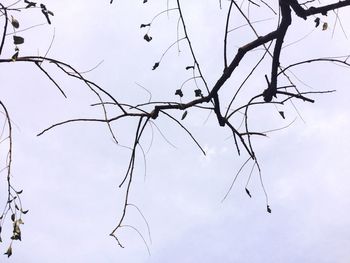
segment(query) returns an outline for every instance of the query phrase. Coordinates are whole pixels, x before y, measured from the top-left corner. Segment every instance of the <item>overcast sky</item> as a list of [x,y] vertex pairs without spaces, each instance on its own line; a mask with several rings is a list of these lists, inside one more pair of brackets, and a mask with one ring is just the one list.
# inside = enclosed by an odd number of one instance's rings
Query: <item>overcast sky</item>
[[[124,190],[118,188],[126,170],[130,152],[113,143],[107,128],[103,125],[90,123],[72,124],[57,128],[40,137],[35,135],[55,122],[78,117],[101,117],[101,109],[89,105],[98,101],[84,85],[61,74],[52,64],[43,64],[57,79],[69,98],[64,98],[49,80],[31,64],[1,64],[1,99],[7,106],[14,124],[13,180],[16,186],[24,189],[22,200],[25,208],[31,210],[24,218],[22,241],[13,243],[13,256],[6,261],[19,263],[70,262],[273,262],[345,263],[350,261],[350,169],[349,116],[350,78],[349,69],[326,63],[313,64],[293,69],[299,89],[308,91],[337,89],[336,93],[312,96],[317,102],[310,104],[294,101],[301,118],[290,103],[277,109],[285,112],[286,120],[282,119],[274,107],[259,108],[251,113],[251,127],[261,131],[283,127],[293,122],[288,129],[270,133],[268,138],[258,138],[254,140],[272,213],[267,213],[264,193],[257,172],[253,173],[249,188],[253,197],[249,199],[244,190],[252,164],[248,165],[242,172],[225,202],[221,202],[238,170],[247,158],[246,154],[238,157],[229,131],[218,127],[215,117],[195,110],[189,112],[183,123],[190,129],[207,152],[205,157],[182,129],[163,117],[155,122],[171,144],[164,139],[155,126],[147,128],[142,144],[147,150],[154,132],[153,143],[146,157],[146,173],[142,154],[138,155],[130,201],[142,211],[150,227],[149,237],[146,224],[136,208],[130,207],[124,223],[140,230],[149,248],[151,256],[138,233],[127,227],[120,229],[118,235],[125,248],[121,249],[109,235],[121,216]],[[172,11],[159,17],[154,23],[149,33],[154,38],[149,44],[142,38],[148,29],[140,29],[140,24],[150,22],[154,15],[167,8],[167,1],[117,1],[111,6],[108,1],[60,1],[46,0],[45,5],[55,13],[53,24],[37,27],[23,33],[25,42],[20,51],[22,55],[45,54],[54,35],[54,41],[48,56],[67,62],[81,71],[89,70],[103,61],[97,68],[84,76],[99,84],[121,101],[132,104],[148,101],[149,94],[134,83],[139,83],[152,92],[153,100],[179,100],[173,94],[191,74],[183,69],[192,63],[186,41],[180,42],[180,54],[175,46],[167,53],[156,71],[151,70],[162,54],[177,38],[177,12]],[[222,0],[223,10],[219,9],[219,1],[187,1],[183,3],[184,16],[197,55],[209,85],[213,85],[223,71],[223,35],[228,2]],[[350,54],[349,43],[332,13],[320,20],[328,23],[328,30],[315,29],[313,18],[305,22],[297,18],[285,40],[286,45],[307,36],[304,40],[283,49],[281,61],[283,65],[319,56],[338,56]],[[263,53],[259,50],[251,52],[222,92],[229,95]],[[248,83],[239,103],[265,89],[264,75],[269,73],[270,59]],[[274,13],[252,7],[250,15],[253,20],[274,18],[256,25],[261,35],[275,28],[277,21]],[[229,58],[233,58],[238,47],[255,38],[246,26],[229,35]],[[112,124],[117,136],[123,144],[130,144],[137,124],[134,120]],[[23,27],[45,22],[39,9],[16,17]],[[344,31],[350,34],[349,9],[340,11]],[[245,24],[238,12],[233,12],[230,29]],[[184,101],[190,100],[195,86],[190,82],[184,89]],[[5,252],[9,242],[4,236],[0,249]],[[9,43],[5,53],[11,57],[13,48]],[[182,112],[174,112],[175,117],[181,118]],[[171,0],[168,5],[173,8],[176,2]]]

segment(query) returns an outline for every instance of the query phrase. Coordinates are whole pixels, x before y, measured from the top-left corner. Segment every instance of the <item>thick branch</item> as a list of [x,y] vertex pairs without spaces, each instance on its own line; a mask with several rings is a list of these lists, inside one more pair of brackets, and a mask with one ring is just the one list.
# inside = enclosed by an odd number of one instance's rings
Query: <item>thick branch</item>
[[278,33],[275,46],[274,48],[272,64],[271,75],[271,81],[268,87],[264,92],[264,101],[269,102],[273,99],[271,98],[276,96],[277,86],[277,74],[280,63],[280,55],[285,36],[288,29],[292,21],[291,16],[291,10],[289,6],[289,4],[284,1],[281,0],[280,2],[282,17],[281,23],[279,27],[278,28]]
[[4,16],[4,26],[3,33],[0,45],[0,55],[1,55],[5,41],[7,31],[8,21],[7,9],[3,6],[4,5],[0,3],[0,6],[2,10],[3,8]]
[[306,20],[308,16],[314,15],[317,14],[321,14],[326,16],[328,11],[329,11],[341,8],[346,6],[350,6],[350,0],[340,1],[336,3],[331,4],[319,7],[311,7],[307,9],[305,9],[299,4],[297,0],[290,0],[290,5],[296,14],[300,17]]

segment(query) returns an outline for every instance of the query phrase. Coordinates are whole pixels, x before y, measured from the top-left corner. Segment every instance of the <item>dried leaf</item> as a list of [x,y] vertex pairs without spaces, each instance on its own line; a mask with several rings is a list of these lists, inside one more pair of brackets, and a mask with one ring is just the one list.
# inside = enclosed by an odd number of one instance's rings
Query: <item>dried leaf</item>
[[153,67],[152,70],[154,70],[158,67],[160,63],[158,62],[156,62]]
[[199,89],[197,89],[193,92],[195,92],[195,97],[202,97],[203,95],[202,96],[202,91]]
[[284,120],[285,118],[285,116],[283,111],[279,111],[279,113]]
[[245,190],[247,194],[251,199],[252,197],[249,190],[246,188],[245,189]]
[[26,211],[21,210],[21,212],[24,214],[26,214],[30,211],[28,210],[24,210]]
[[42,10],[41,10],[45,17],[49,25],[50,23],[51,25],[51,22],[49,16],[49,15],[53,16],[54,15],[53,12],[49,11],[44,4],[40,4],[40,6]]
[[315,24],[316,29],[319,25],[320,23],[320,18],[318,17],[314,20]]
[[145,3],[149,0],[144,0],[143,3]]
[[151,38],[147,33],[146,35],[145,33],[144,38],[147,42],[150,42],[152,40],[152,36]]
[[24,42],[24,38],[19,36],[13,36],[15,46],[16,45],[23,44]]
[[13,27],[17,29],[18,27],[19,29],[19,24],[18,20],[16,20],[12,15],[11,17],[11,23]]
[[183,97],[183,93],[181,89],[177,89],[175,92],[175,95],[180,95],[178,96]]
[[20,222],[19,220],[16,220],[13,225],[13,236],[10,238],[13,240],[20,240],[21,242],[21,237]]
[[3,254],[6,255],[9,257],[12,255],[12,246],[10,245],[6,252]]
[[12,214],[11,217],[11,219],[14,223],[15,219],[15,214]]
[[140,27],[141,28],[149,27],[151,24],[149,23],[147,24],[141,24]]
[[10,238],[13,240],[20,240],[21,242],[21,234],[20,225],[17,221],[14,223],[13,236]]
[[187,65],[186,70],[193,69],[194,69],[194,66],[188,66]]
[[17,59],[19,54],[18,50],[11,58],[14,63]]
[[327,30],[328,26],[328,24],[329,23],[325,22],[324,21],[322,29],[323,31]]
[[26,0],[24,2],[28,4],[25,8],[36,7],[36,3],[35,2],[31,2]]
[[188,112],[186,111],[185,111],[182,116],[181,120],[184,120],[186,117]]
[[18,195],[23,193],[23,190],[19,190],[21,191],[16,191],[16,192]]
[[267,212],[269,213],[273,212],[272,211],[269,205],[267,205]]

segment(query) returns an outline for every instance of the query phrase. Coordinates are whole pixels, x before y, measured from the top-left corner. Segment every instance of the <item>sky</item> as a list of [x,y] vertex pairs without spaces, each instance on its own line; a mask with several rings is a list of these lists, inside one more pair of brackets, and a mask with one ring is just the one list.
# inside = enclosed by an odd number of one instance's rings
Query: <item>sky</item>
[[[121,249],[109,234],[116,225],[122,213],[124,189],[117,188],[126,172],[130,152],[114,143],[106,127],[97,123],[70,124],[54,129],[40,137],[35,135],[56,122],[79,117],[101,117],[101,109],[89,106],[98,101],[83,84],[60,73],[56,67],[47,63],[42,65],[56,78],[67,94],[67,100],[43,74],[30,64],[1,64],[1,99],[7,106],[14,126],[13,181],[17,188],[23,189],[22,202],[29,213],[23,218],[22,241],[13,243],[13,254],[8,260],[4,255],[0,262],[32,263],[51,262],[205,262],[291,262],[344,263],[350,261],[350,191],[349,94],[350,77],[349,69],[332,64],[318,63],[295,68],[293,72],[298,88],[308,91],[337,89],[332,94],[311,95],[317,101],[313,104],[294,101],[296,109],[291,105],[255,108],[250,113],[251,128],[261,131],[275,129],[292,124],[286,129],[269,133],[267,138],[256,138],[254,142],[272,213],[267,213],[265,196],[257,172],[253,173],[249,186],[252,199],[244,191],[252,164],[243,169],[226,200],[222,201],[238,171],[247,158],[246,154],[238,156],[228,130],[218,127],[215,117],[192,109],[182,123],[190,129],[207,152],[205,157],[183,130],[162,116],[156,120],[156,125],[148,126],[141,142],[147,152],[145,165],[142,154],[138,154],[130,200],[138,208],[130,207],[125,220],[126,227],[119,230],[118,236],[126,248]],[[167,52],[156,71],[151,67],[177,38],[177,11],[166,12],[155,20],[149,33],[153,38],[149,44],[142,38],[148,29],[140,29],[140,24],[150,22],[155,15],[167,8],[167,1],[114,1],[113,6],[107,1],[59,1],[45,0],[46,7],[54,12],[53,24],[38,26],[22,33],[25,43],[20,48],[21,55],[46,54],[54,35],[53,43],[47,55],[69,63],[80,71],[90,71],[83,75],[99,84],[121,101],[132,104],[147,102],[150,95],[138,83],[152,92],[152,100],[179,100],[173,94],[191,74],[183,69],[192,63],[187,43],[182,41]],[[218,1],[192,1],[182,1],[184,16],[195,52],[210,86],[214,84],[223,69],[223,37],[228,1],[222,1],[222,10]],[[295,23],[286,37],[281,59],[283,65],[310,58],[350,54],[348,41],[333,13],[320,19],[328,24],[328,29],[315,28],[313,18],[305,22],[295,17]],[[222,91],[223,104],[263,52],[257,50],[248,55]],[[236,105],[265,88],[264,74],[269,72],[270,60],[266,60],[247,84]],[[246,26],[228,34],[228,58],[232,59],[238,47],[255,38]],[[262,35],[275,28],[277,23],[272,11],[251,7],[250,17],[254,20],[273,18],[255,25]],[[113,128],[120,142],[130,145],[137,123],[132,119],[113,124]],[[39,9],[15,15],[23,27],[45,23]],[[349,8],[339,11],[344,32],[350,33]],[[190,100],[195,85],[191,81],[183,88],[185,101]],[[233,12],[230,29],[245,24],[239,14]],[[12,56],[14,46],[7,44],[3,56]],[[6,252],[9,240],[3,237],[0,250]],[[282,119],[277,111],[284,111],[286,119]],[[173,112],[179,120],[183,112]],[[170,8],[175,6],[175,1],[169,1]],[[4,184],[0,194],[3,203]],[[134,227],[143,235],[146,245]]]

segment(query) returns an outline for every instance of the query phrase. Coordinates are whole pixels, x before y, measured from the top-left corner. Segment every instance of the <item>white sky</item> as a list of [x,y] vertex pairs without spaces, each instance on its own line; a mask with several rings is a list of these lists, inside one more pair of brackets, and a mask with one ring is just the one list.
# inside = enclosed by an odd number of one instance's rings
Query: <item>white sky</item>
[[[243,191],[251,166],[243,170],[226,201],[220,203],[236,173],[247,157],[237,157],[232,140],[225,140],[230,134],[228,130],[217,127],[213,114],[204,126],[207,115],[191,110],[183,123],[192,130],[209,154],[205,158],[183,131],[163,117],[157,120],[158,127],[177,148],[169,146],[154,127],[154,141],[147,158],[147,171],[145,176],[142,155],[138,156],[131,196],[131,202],[139,207],[150,225],[152,242],[150,242],[145,224],[136,209],[130,208],[125,223],[136,227],[144,236],[150,248],[151,257],[137,233],[128,227],[119,230],[119,236],[126,248],[121,250],[109,235],[122,213],[123,193],[118,187],[127,167],[129,152],[113,143],[106,127],[98,124],[73,124],[58,128],[40,137],[35,137],[38,132],[54,123],[71,118],[101,116],[99,110],[88,106],[97,101],[82,84],[61,74],[51,65],[47,64],[46,69],[56,76],[68,96],[65,100],[46,77],[33,66],[17,64],[1,64],[1,100],[6,104],[14,122],[14,183],[24,190],[22,197],[24,204],[30,211],[24,218],[23,241],[13,243],[13,256],[6,261],[19,263],[70,262],[305,262],[313,263],[350,262],[350,221],[349,116],[349,70],[335,65],[322,63],[296,68],[294,73],[315,90],[338,90],[331,95],[315,95],[316,104],[295,103],[305,122],[300,119],[291,105],[278,108],[285,111],[286,120],[282,120],[274,108],[252,110],[252,127],[262,130],[283,127],[298,117],[291,127],[255,141],[272,214],[267,214],[264,196],[257,174],[253,175],[249,188],[254,198],[250,199]],[[166,48],[175,41],[177,16],[175,12],[159,17],[150,31],[153,41],[148,43],[142,39],[146,30],[138,28],[141,23],[148,23],[156,13],[166,8],[166,1],[117,1],[111,6],[108,1],[60,1],[46,0],[47,7],[55,13],[52,26],[38,27],[24,33],[25,43],[21,49],[21,54],[44,54],[50,43],[55,27],[55,40],[49,56],[63,60],[83,71],[93,67],[103,60],[103,64],[85,76],[102,86],[122,101],[131,103],[148,101],[148,94],[134,83],[140,83],[152,92],[154,100],[168,99],[177,100],[173,93],[191,75],[183,69],[192,63],[185,41],[180,43],[181,55],[177,54],[177,47],[170,50],[156,71],[150,70]],[[219,1],[183,1],[183,11],[198,58],[209,83],[213,84],[222,71],[222,41],[227,1],[223,1],[223,10],[219,10]],[[303,41],[284,49],[281,61],[286,65],[304,58],[350,54],[349,43],[338,26],[333,37],[334,15],[322,19],[331,27],[326,31],[317,29]],[[305,23],[297,22],[286,39],[287,44],[299,39],[314,29],[314,21],[310,19]],[[246,86],[247,96],[264,90],[264,75],[269,72],[268,62]],[[113,126],[120,141],[128,143],[132,137],[137,123],[125,121]],[[254,38],[251,32],[241,29],[230,35],[229,43],[232,59],[236,47]],[[241,66],[225,89],[227,93],[243,78],[259,52],[255,51]],[[38,18],[17,16],[22,26],[44,22],[37,9]],[[343,27],[349,33],[349,9],[341,10]],[[256,26],[263,33],[273,28],[277,21],[267,21]],[[272,13],[262,13],[253,9],[251,16],[257,19],[273,17]],[[142,142],[146,149],[151,141],[151,128],[148,129]],[[190,99],[194,88],[192,83],[184,88],[185,99]],[[232,18],[232,28],[243,23],[236,12]],[[9,241],[4,234],[4,242],[0,246],[1,251],[5,251]],[[300,89],[310,90],[297,81]],[[178,118],[183,113],[174,113]]]

